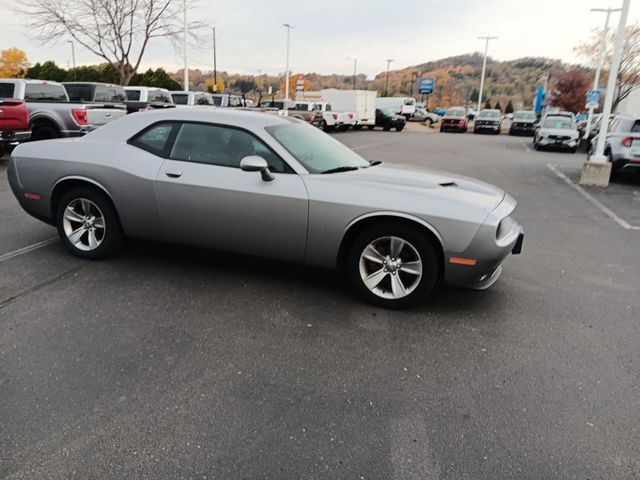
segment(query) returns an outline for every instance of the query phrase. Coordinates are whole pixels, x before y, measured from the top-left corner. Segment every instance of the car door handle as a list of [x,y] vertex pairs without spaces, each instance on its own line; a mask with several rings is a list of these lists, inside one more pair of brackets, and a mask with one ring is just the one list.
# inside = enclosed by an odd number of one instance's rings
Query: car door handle
[[167,170],[166,172],[165,170],[165,175],[171,178],[178,178],[182,176],[183,172],[178,170]]

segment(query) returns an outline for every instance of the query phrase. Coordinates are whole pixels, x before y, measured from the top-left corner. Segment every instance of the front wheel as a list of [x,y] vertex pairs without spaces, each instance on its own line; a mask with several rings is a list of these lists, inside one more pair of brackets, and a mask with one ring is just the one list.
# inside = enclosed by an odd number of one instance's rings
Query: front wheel
[[427,127],[431,127],[432,123],[433,125],[433,120],[429,118],[427,118],[424,123]]
[[115,208],[108,197],[103,192],[87,187],[80,187],[72,190],[63,195],[58,204],[56,216],[56,222],[59,235],[66,248],[76,256],[87,259],[98,259],[107,257],[116,251],[122,245],[123,235]]
[[400,125],[402,126],[396,126],[396,130],[397,132],[401,132],[404,128],[404,125]]
[[366,127],[369,129],[367,130],[373,130],[375,127],[376,126],[370,125]]
[[399,223],[384,223],[367,228],[357,236],[350,247],[347,258],[347,270],[351,283],[358,294],[369,303],[387,308],[402,308],[417,304],[430,294],[437,281],[439,269],[436,251],[428,239],[418,229]]
[[362,130],[363,126],[361,125],[354,125],[353,128],[354,131],[357,131]]

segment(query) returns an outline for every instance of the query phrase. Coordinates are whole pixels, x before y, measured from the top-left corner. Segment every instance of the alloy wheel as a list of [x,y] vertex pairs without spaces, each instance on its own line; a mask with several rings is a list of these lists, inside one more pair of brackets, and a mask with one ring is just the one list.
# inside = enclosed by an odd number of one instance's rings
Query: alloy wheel
[[99,247],[105,238],[106,226],[104,216],[99,207],[93,202],[85,198],[77,198],[68,203],[63,214],[63,230],[69,242],[77,249],[85,252],[92,251]]

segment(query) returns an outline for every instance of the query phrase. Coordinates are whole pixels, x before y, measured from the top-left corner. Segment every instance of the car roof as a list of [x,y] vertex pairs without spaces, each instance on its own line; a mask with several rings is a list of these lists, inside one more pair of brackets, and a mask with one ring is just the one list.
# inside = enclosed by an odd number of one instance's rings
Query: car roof
[[37,79],[33,79],[11,78],[0,78],[1,83],[2,82],[27,83],[32,84],[45,84],[58,85],[62,85],[62,83],[54,81],[45,80]]
[[86,85],[103,86],[116,87],[120,87],[120,85],[114,83],[96,82],[92,82],[88,81],[86,82],[78,81],[68,82],[66,81],[61,83],[64,85]]

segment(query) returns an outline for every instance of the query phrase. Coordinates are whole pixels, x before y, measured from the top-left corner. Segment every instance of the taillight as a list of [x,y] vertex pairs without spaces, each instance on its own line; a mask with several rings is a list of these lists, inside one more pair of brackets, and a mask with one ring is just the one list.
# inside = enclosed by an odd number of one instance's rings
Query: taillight
[[350,121],[352,118],[353,120],[353,114],[349,114],[348,113]]
[[87,111],[84,109],[72,109],[71,112],[76,122],[80,125],[88,125]]
[[622,146],[627,147],[631,147],[633,141],[633,137],[624,137],[621,142]]
[[333,119],[336,120],[338,119],[338,115],[336,114],[332,114]]

